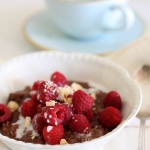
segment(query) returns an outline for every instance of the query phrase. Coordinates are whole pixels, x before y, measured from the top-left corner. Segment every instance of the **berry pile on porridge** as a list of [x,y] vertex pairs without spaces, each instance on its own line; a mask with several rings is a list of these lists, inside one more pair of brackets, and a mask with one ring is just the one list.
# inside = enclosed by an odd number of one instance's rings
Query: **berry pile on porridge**
[[0,103],[0,133],[3,135],[16,140],[38,144],[47,144],[54,145],[58,144],[62,145],[67,144],[79,143],[97,138],[106,134],[111,131],[121,122],[122,118],[120,110],[122,106],[122,101],[120,95],[115,91],[104,92],[100,89],[93,87],[87,83],[83,82],[72,81],[68,81],[64,74],[60,72],[56,71],[51,75],[49,81],[41,80],[35,81],[31,87],[25,87],[25,89],[10,94],[6,105]]

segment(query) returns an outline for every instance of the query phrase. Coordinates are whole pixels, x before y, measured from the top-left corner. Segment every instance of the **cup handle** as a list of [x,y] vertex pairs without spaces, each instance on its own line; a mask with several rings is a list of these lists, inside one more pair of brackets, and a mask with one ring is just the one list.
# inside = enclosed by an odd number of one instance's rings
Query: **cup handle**
[[[101,22],[101,26],[102,30],[119,30],[126,29],[131,27],[134,21],[135,17],[133,10],[129,7],[125,5],[126,6],[113,6],[109,8],[106,12],[104,12]],[[114,14],[113,14],[114,12],[116,13]],[[114,16],[116,14],[115,18]]]

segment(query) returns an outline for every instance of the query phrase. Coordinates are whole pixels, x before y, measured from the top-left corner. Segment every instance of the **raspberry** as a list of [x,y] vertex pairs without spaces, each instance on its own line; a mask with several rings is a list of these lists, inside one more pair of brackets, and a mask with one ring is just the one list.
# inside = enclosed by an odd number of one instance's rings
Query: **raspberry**
[[38,88],[38,87],[42,81],[41,80],[37,80],[39,81],[34,82],[31,88],[31,90],[37,90]]
[[37,92],[35,91],[33,92],[32,90],[30,94],[32,99],[33,100],[37,101]]
[[34,129],[37,133],[42,134],[43,129],[47,124],[44,120],[41,113],[39,113],[35,115],[34,116],[32,120],[32,125]]
[[44,120],[50,125],[57,125],[63,122],[65,117],[64,118],[65,112],[65,111],[61,104],[55,104],[55,106],[48,106],[44,109],[42,113],[43,115]]
[[99,116],[101,124],[106,127],[110,128],[114,128],[120,123],[122,119],[120,111],[116,108],[111,106],[105,108],[104,109],[102,112],[100,112]]
[[30,95],[33,100],[37,100],[37,94],[36,90],[31,90],[30,93]]
[[90,122],[91,121],[94,119],[94,114],[91,108],[90,110],[89,108],[88,112],[87,110],[85,114],[84,114]]
[[39,86],[42,81],[41,80],[37,80],[39,81],[34,82],[31,88],[31,90],[30,94],[33,100],[37,100],[37,90]]
[[70,106],[66,104],[62,104],[62,106],[64,110],[64,121],[61,123],[65,126],[68,125],[70,122],[73,115],[73,111],[71,107]]
[[58,96],[57,85],[50,81],[42,81],[38,87],[37,92],[37,97],[38,101],[39,101],[44,104],[47,102],[45,101],[56,100]]
[[60,140],[64,137],[64,129],[62,124],[60,124],[56,126],[45,126],[43,130],[43,137],[46,142],[47,143],[53,145],[60,144]]
[[88,134],[90,131],[90,126],[89,122],[86,117],[82,114],[75,114],[72,118],[71,122],[69,126],[70,129],[75,132]]
[[64,87],[62,86],[68,85],[68,82],[65,76],[61,73],[56,71],[57,72],[54,72],[51,76],[50,80],[52,81],[59,86]]
[[43,104],[38,104],[37,107],[37,113],[41,113],[45,107],[46,106],[41,105]]
[[120,95],[115,91],[111,91],[104,97],[103,102],[104,107],[112,106],[118,108],[120,110],[122,106],[122,101]]
[[73,106],[75,111],[75,113],[80,113],[84,114],[85,113],[90,109],[91,109],[94,101],[94,99],[89,95],[82,90],[78,90],[74,92],[72,99]]
[[5,105],[4,104],[0,104],[0,123],[2,123],[10,119],[11,115],[10,109]]
[[22,115],[25,117],[27,116],[33,118],[33,117],[37,112],[37,107],[38,103],[36,101],[32,100],[28,100],[26,101],[22,104],[21,111]]

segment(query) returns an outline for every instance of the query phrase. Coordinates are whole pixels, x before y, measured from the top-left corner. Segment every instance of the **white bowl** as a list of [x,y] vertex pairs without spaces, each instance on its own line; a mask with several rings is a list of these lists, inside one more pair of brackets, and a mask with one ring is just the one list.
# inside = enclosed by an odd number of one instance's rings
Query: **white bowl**
[[122,121],[114,130],[110,132],[105,135],[93,140],[80,143],[64,145],[65,146],[59,145],[52,146],[50,145],[45,145],[26,143],[12,139],[11,139],[0,134],[0,140],[6,144],[10,148],[14,150],[65,150],[80,150],[78,149],[92,150],[90,149],[98,150],[102,149],[107,143],[135,117],[139,110],[141,103],[141,92],[137,84],[131,79],[126,71],[122,67],[111,61],[101,57],[94,55],[88,54],[74,53],[54,52],[50,52],[42,52],[32,53],[22,56],[13,59],[1,65],[0,70],[0,103],[6,103],[9,93],[12,92],[23,89],[25,86],[30,85],[35,81],[39,79],[48,79],[53,72],[57,70],[63,73],[69,80],[84,81],[91,81],[97,84],[100,89],[102,84],[107,91],[114,90],[119,92],[123,101],[122,116]]

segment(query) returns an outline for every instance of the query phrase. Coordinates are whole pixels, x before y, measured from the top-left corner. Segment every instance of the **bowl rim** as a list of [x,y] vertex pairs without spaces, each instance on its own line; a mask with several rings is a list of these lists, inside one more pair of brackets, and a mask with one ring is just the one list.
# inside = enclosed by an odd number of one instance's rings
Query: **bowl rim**
[[63,146],[61,145],[45,145],[39,144],[27,143],[20,141],[15,140],[2,135],[1,133],[0,135],[0,139],[2,142],[5,141],[4,143],[6,142],[15,144],[27,147],[34,148],[62,148],[60,149],[70,148],[73,146],[79,148],[77,147],[82,147],[88,144],[89,142],[93,144],[98,141],[100,140],[104,140],[115,135],[116,134],[130,122],[137,114],[141,106],[142,100],[142,94],[140,89],[137,83],[131,78],[126,70],[120,65],[115,62],[104,57],[93,54],[85,53],[72,53],[56,51],[37,51],[39,52],[34,52],[22,55],[11,59],[3,63],[0,67],[0,76],[4,74],[2,72],[6,69],[4,68],[23,59],[29,60],[33,58],[34,57],[44,57],[41,55],[46,55],[48,58],[48,55],[54,55],[60,57],[60,56],[69,57],[73,57],[81,59],[82,57],[86,59],[90,59],[89,58],[99,62],[104,62],[108,64],[113,66],[114,65],[122,74],[125,77],[129,80],[131,85],[134,86],[138,95],[137,94],[137,99],[139,99],[138,103],[137,101],[136,103],[132,109],[131,112],[124,121],[123,121],[114,129],[110,132],[98,138],[90,140],[91,141],[86,141],[82,143],[67,144]]

